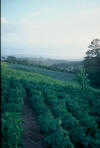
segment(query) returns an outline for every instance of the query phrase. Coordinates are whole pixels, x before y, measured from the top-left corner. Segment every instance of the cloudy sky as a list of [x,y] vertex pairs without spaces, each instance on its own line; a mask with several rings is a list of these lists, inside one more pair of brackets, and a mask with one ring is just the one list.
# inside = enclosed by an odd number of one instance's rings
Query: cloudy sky
[[1,40],[2,54],[20,54],[50,57],[71,59],[80,59],[84,57],[88,46],[93,39],[98,38],[100,39],[100,0],[1,0]]

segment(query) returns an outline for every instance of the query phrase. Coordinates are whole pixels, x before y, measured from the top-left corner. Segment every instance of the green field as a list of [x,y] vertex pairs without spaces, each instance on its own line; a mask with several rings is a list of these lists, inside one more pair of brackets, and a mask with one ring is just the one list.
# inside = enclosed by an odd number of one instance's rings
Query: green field
[[61,72],[50,70],[45,69],[37,67],[24,65],[18,64],[13,64],[9,66],[16,69],[27,71],[29,72],[33,72],[41,74],[54,78],[58,80],[67,81],[77,81],[77,80],[74,74],[70,73]]
[[100,121],[100,90],[98,90],[88,87],[87,90],[82,90],[80,86],[77,83],[58,80],[49,77],[44,75],[31,72],[27,72],[22,70],[18,70],[10,68],[3,62],[1,71],[2,85],[2,124],[3,122],[2,130],[3,134],[2,141],[2,147],[4,148],[8,147],[9,148],[18,148],[23,147],[22,142],[21,136],[22,132],[22,129],[19,123],[21,122],[21,116],[22,112],[21,109],[23,106],[23,101],[27,95],[27,99],[30,103],[32,108],[35,112],[36,116],[36,122],[40,128],[40,132],[43,137],[42,143],[44,148],[87,148],[100,148],[100,125],[99,127]]

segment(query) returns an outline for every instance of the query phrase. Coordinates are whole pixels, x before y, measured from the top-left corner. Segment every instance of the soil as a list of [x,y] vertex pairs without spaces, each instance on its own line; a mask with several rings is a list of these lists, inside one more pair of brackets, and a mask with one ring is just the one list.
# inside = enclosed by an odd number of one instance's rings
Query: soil
[[39,131],[39,128],[35,120],[36,117],[35,114],[29,104],[27,100],[25,98],[24,104],[24,108],[22,118],[24,121],[22,125],[23,130],[24,128],[24,132],[22,138],[22,139],[24,143],[24,148],[43,148],[42,143],[41,145],[42,141],[42,136]]

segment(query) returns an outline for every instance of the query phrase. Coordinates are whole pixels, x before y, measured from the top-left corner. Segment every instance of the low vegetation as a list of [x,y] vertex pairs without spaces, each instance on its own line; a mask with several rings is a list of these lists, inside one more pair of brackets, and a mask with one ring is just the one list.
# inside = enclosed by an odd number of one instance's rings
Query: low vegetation
[[45,69],[41,67],[31,66],[24,65],[18,64],[12,64],[8,66],[11,67],[15,69],[22,70],[30,72],[33,72],[41,74],[54,78],[58,80],[67,81],[77,81],[77,77],[76,79],[75,74],[67,72],[68,73],[64,72],[61,72],[48,69]]
[[23,103],[23,99],[27,96],[28,101],[31,103],[32,108],[35,112],[37,117],[36,120],[40,128],[40,131],[43,136],[43,140],[42,142],[44,147],[49,148],[47,147],[56,148],[87,148],[85,147],[92,148],[96,148],[100,147],[100,137],[99,135],[100,131],[99,127],[100,123],[100,91],[96,89],[91,88],[89,85],[87,88],[85,83],[83,88],[83,78],[85,82],[86,80],[84,78],[84,71],[81,73],[80,78],[81,83],[80,84],[68,82],[65,82],[48,77],[44,75],[39,74],[32,72],[27,72],[20,70],[16,70],[8,67],[4,62],[2,65],[2,122],[2,134],[3,132],[2,141],[2,146],[10,148],[22,147],[21,137],[22,133],[21,122],[21,116]]
[[2,135],[2,147],[5,148],[12,148],[21,147],[22,145],[22,141],[21,137],[23,130],[21,127],[22,121],[21,117],[23,105],[23,101],[25,94],[24,88],[23,87],[21,83],[14,78],[9,77],[9,78],[2,76],[1,87],[2,91],[1,96],[1,119],[2,129],[1,127]]

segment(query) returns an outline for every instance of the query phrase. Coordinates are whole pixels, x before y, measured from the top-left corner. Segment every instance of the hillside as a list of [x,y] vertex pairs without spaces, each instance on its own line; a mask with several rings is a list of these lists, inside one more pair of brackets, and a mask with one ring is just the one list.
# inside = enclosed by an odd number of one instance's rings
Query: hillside
[[[85,90],[81,89],[80,85],[74,82],[66,82],[54,79],[44,75],[31,72],[27,72],[22,70],[18,70],[10,68],[4,63],[2,65],[2,105],[2,124],[3,122],[2,130],[4,134],[2,138],[3,143],[3,147],[11,147],[9,148],[18,147],[23,147],[22,129],[21,124],[22,109],[23,109],[25,105],[24,103],[26,99],[29,104],[30,108],[32,109],[35,114],[35,122],[39,127],[39,131],[42,136],[42,142],[41,140],[42,147],[51,148],[87,148],[98,148],[100,145],[99,127],[100,119],[100,91],[89,87]],[[34,136],[32,139],[34,143]],[[24,122],[28,122],[25,119]],[[19,122],[20,120],[20,124],[18,124]]]
[[12,64],[8,66],[15,69],[31,72],[34,72],[40,74],[48,76],[52,78],[54,78],[58,80],[67,81],[71,81],[71,82],[75,81],[76,83],[77,79],[75,75],[76,74],[70,73],[60,72],[58,71],[50,70],[38,67],[26,65],[18,64]]

